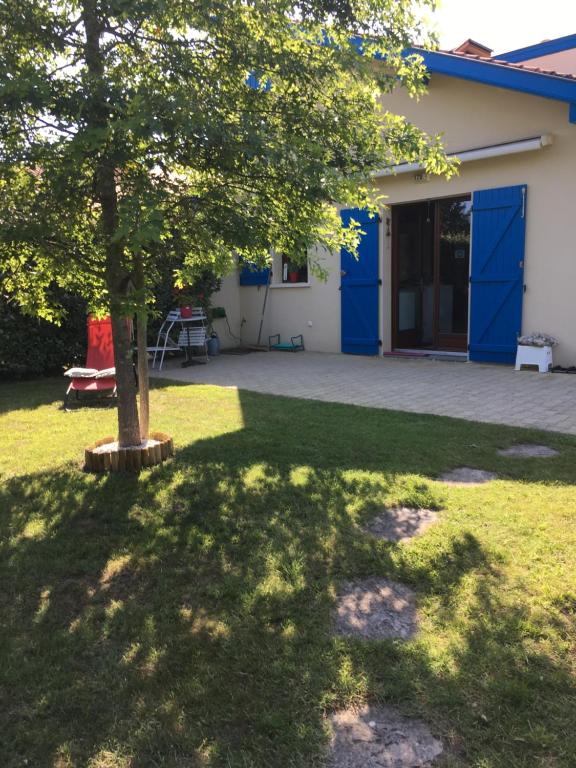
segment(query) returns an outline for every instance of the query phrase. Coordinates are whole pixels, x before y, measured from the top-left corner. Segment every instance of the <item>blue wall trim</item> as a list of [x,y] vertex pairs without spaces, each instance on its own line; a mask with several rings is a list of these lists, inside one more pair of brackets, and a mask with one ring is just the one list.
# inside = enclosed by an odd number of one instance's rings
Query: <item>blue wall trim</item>
[[576,103],[572,102],[569,106],[569,119],[570,123],[576,124]]
[[543,74],[499,65],[487,60],[486,61],[466,58],[456,55],[414,48],[411,52],[420,54],[424,60],[426,67],[433,73],[442,74],[494,86],[522,92],[528,94],[570,103],[576,103],[576,80]]
[[576,48],[576,33],[558,38],[500,54],[493,58],[502,59],[513,63],[517,63],[544,56]]

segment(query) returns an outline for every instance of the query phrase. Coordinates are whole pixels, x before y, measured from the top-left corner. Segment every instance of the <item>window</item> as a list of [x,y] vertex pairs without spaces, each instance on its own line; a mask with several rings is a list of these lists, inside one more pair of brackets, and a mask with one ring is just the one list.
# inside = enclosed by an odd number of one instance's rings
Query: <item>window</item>
[[284,283],[308,283],[308,264],[294,264],[288,256],[282,255],[281,282]]

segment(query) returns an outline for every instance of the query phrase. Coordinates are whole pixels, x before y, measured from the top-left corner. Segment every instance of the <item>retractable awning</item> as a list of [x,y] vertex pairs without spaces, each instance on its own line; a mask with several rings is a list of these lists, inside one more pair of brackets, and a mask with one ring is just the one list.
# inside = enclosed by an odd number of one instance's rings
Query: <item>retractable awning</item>
[[[543,135],[497,144],[448,153],[448,158],[457,158],[462,163],[539,150],[553,143],[553,136],[548,133]],[[425,169],[423,165],[416,163],[402,163],[374,173],[374,177],[380,177],[421,171]]]

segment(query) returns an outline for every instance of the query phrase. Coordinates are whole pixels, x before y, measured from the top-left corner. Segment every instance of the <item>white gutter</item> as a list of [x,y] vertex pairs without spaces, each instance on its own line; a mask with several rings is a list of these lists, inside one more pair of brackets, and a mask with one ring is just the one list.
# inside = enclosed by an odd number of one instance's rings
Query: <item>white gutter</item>
[[[446,157],[459,159],[461,163],[538,150],[553,143],[553,136],[549,134],[545,134],[531,138],[451,153]],[[425,170],[424,165],[417,163],[402,163],[374,173],[375,178]]]

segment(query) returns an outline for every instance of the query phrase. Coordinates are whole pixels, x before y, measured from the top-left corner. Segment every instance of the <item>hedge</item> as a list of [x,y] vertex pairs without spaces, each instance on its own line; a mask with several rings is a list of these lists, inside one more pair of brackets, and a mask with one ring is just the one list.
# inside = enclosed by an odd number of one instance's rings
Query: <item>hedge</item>
[[86,352],[86,311],[84,303],[76,299],[65,297],[63,303],[67,310],[67,318],[61,326],[22,315],[16,306],[0,301],[0,379],[59,374],[72,365],[84,365]]

